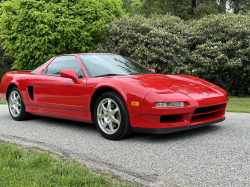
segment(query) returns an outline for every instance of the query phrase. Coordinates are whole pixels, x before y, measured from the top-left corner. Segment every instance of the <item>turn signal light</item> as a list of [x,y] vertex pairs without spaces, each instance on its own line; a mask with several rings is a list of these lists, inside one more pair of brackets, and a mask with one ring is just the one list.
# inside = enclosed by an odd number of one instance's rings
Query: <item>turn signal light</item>
[[140,106],[140,103],[137,101],[131,101],[131,106]]

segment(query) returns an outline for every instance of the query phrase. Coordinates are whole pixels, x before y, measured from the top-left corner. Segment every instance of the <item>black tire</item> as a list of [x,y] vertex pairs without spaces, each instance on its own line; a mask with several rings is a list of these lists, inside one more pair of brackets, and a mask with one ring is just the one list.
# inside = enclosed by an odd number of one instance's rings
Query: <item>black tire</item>
[[[95,104],[94,111],[94,121],[98,130],[101,135],[107,139],[112,140],[117,140],[122,139],[127,137],[132,133],[132,129],[130,125],[130,123],[129,114],[125,103],[122,97],[118,94],[114,92],[107,92],[100,95]],[[115,132],[112,134],[107,133],[109,126],[107,124],[107,128],[101,127],[101,123],[100,120],[104,120],[104,118],[98,118],[98,110],[101,109],[97,107],[107,99],[107,100],[111,100],[114,102],[112,103],[115,108],[119,108],[117,109],[120,110],[113,115],[118,115],[118,116],[120,120],[119,126],[116,124],[112,122],[110,123],[114,124],[114,127],[116,127]],[[112,112],[108,114],[111,115]],[[108,119],[112,119],[111,117]],[[112,127],[113,128],[113,124]]]
[[[13,87],[15,88],[12,88],[8,96],[8,106],[10,114],[13,119],[17,121],[21,121],[27,119],[29,116],[30,115],[26,112],[24,102],[23,104],[23,100],[20,92],[18,88],[17,87]],[[13,113],[11,110],[12,110],[13,103],[14,103],[12,99],[11,100],[11,95],[14,94],[14,93],[19,95],[19,98],[21,98],[16,100],[18,100],[18,104],[21,104],[21,106],[14,106],[17,107],[20,112],[18,115],[18,113],[14,114]]]

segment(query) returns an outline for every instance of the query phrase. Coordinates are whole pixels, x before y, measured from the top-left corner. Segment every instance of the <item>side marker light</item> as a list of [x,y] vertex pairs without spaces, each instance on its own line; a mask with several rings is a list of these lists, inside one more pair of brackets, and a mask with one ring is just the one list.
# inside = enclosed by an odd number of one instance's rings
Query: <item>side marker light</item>
[[140,103],[137,101],[131,101],[131,106],[140,106]]

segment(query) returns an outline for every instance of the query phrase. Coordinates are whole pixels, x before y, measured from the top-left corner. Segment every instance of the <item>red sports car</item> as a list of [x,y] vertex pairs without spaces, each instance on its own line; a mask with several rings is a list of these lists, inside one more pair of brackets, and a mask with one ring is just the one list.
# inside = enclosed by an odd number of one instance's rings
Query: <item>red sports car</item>
[[195,77],[183,75],[173,75],[157,74],[134,61],[125,57],[115,54],[84,53],[80,54],[70,54],[58,56],[51,59],[33,71],[14,71],[6,73],[3,77],[0,86],[0,96],[8,105],[10,114],[15,121],[24,120],[31,114],[73,120],[91,123],[95,123],[98,130],[105,138],[114,140],[124,138],[128,136],[133,132],[140,132],[156,134],[162,134],[200,127],[223,121],[225,118],[225,109],[228,101],[226,91],[219,87],[204,80]]

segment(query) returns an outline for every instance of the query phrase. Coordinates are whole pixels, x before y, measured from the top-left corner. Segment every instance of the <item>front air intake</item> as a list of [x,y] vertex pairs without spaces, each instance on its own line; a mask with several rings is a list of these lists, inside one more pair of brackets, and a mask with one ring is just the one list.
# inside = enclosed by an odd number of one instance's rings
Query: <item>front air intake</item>
[[160,123],[169,122],[173,122],[177,120],[178,119],[178,115],[167,115],[165,116],[161,116],[160,121]]

